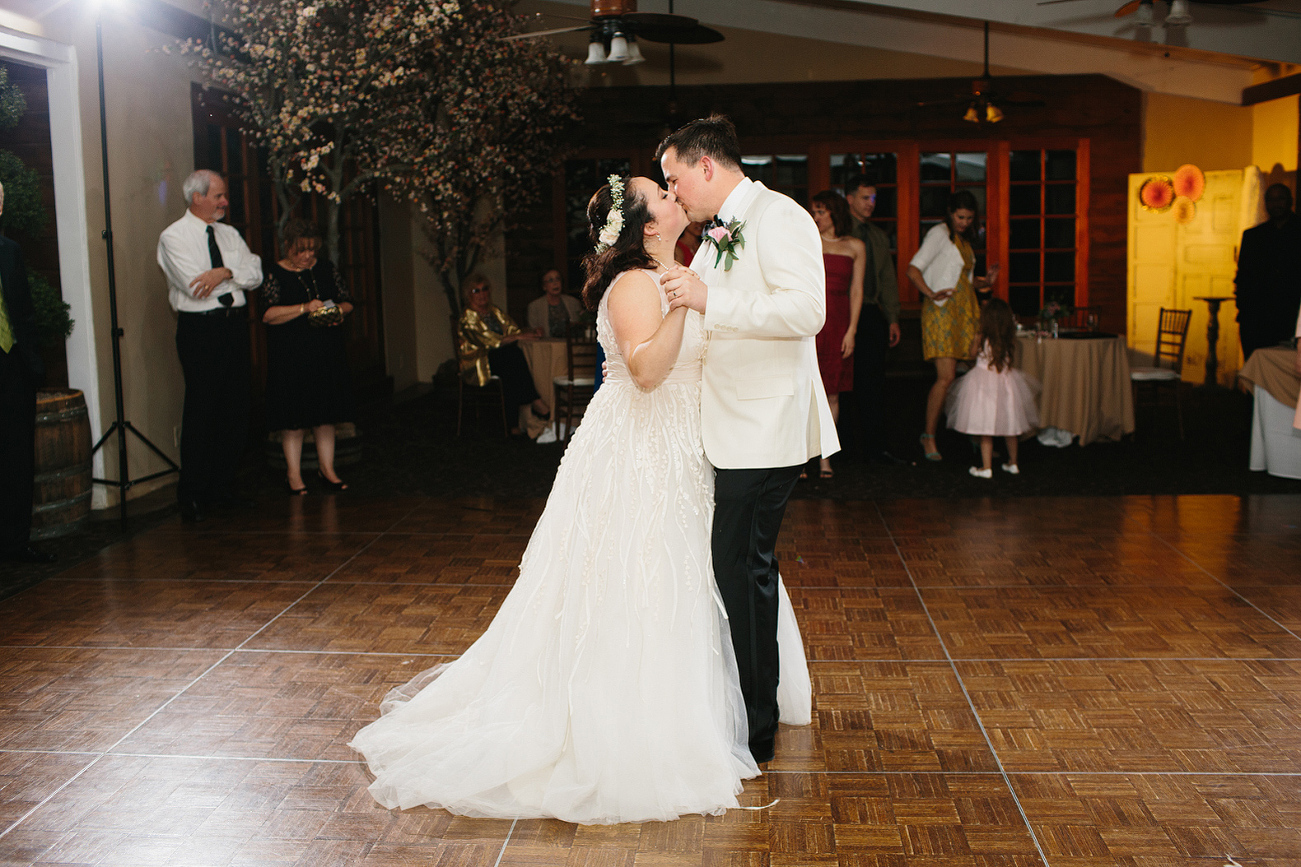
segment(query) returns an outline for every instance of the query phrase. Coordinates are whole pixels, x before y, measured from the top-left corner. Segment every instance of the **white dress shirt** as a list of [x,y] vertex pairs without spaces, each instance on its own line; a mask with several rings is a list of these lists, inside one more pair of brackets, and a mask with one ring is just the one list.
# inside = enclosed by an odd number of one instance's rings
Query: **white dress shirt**
[[[217,297],[228,292],[232,295],[232,308],[247,305],[245,293],[259,287],[263,280],[261,259],[251,252],[238,231],[228,224],[217,222],[208,224],[187,209],[183,216],[163,231],[158,242],[157,260],[167,279],[170,305],[178,312],[203,312],[223,308]],[[216,287],[211,294],[201,299],[196,298],[191,284],[194,279],[212,268],[207,232],[208,225],[212,225],[224,267],[230,269],[233,276]]]

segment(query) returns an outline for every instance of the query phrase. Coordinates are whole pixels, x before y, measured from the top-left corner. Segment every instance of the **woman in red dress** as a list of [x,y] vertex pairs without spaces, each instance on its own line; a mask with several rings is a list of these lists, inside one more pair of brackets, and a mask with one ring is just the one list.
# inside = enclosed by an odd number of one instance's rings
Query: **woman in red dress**
[[[824,325],[816,338],[817,355],[821,375],[833,418],[838,421],[840,392],[852,391],[854,340],[862,305],[866,254],[865,243],[851,235],[852,226],[851,217],[846,200],[836,192],[828,190],[813,196],[810,211],[821,234],[826,280],[826,317]],[[820,478],[831,479],[833,474],[829,459],[823,455],[820,461]]]

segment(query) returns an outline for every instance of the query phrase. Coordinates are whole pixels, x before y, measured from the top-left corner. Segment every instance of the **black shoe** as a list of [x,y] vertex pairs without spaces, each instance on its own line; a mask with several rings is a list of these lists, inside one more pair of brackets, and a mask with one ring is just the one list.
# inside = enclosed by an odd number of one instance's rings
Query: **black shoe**
[[899,458],[886,451],[882,450],[871,457],[872,462],[890,466],[907,466],[910,462]]
[[772,761],[775,753],[774,742],[771,738],[761,742],[750,742],[749,749],[756,764],[763,764]]
[[318,480],[328,489],[334,492],[341,492],[348,489],[348,485],[341,480],[338,482],[333,482],[326,478],[318,469],[317,474]]
[[183,522],[188,523],[199,523],[206,520],[206,515],[201,505],[198,501],[180,501],[180,511]]
[[18,549],[6,553],[2,559],[12,562],[35,564],[49,564],[55,562],[57,558],[54,554],[38,550],[29,544]]

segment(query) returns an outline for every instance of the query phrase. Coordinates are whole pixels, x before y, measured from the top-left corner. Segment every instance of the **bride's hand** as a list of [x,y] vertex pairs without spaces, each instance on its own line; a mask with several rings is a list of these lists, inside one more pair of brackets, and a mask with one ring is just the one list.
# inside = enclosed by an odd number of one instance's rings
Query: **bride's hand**
[[679,266],[668,270],[661,281],[670,305],[670,310],[685,307],[704,314],[707,301],[708,288],[691,269]]

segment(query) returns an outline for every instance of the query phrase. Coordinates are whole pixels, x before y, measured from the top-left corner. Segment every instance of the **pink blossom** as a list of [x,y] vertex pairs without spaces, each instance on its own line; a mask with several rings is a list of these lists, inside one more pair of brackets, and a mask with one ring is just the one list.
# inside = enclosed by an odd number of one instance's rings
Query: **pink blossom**
[[725,240],[730,239],[730,232],[724,227],[718,226],[709,230],[708,233],[709,237],[715,241],[715,243],[721,243]]

